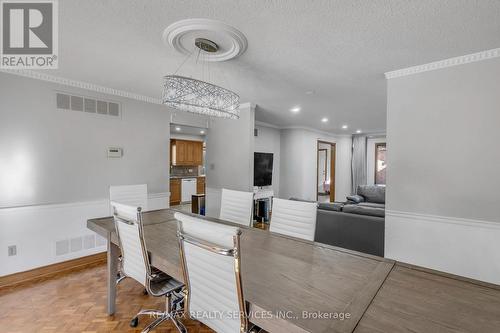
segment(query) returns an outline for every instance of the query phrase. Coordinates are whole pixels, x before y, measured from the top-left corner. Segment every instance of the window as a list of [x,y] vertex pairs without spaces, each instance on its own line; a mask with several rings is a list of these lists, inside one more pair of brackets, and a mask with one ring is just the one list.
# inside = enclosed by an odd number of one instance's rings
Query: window
[[375,184],[384,185],[386,184],[386,143],[376,143],[375,146],[375,175],[374,180]]

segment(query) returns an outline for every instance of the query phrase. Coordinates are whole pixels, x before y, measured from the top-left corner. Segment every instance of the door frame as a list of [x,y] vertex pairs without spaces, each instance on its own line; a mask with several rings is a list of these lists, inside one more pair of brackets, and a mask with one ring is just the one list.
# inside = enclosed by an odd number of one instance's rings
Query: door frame
[[316,158],[317,156],[316,165],[316,185],[315,183],[316,200],[318,200],[318,196],[319,166],[319,152],[320,148],[319,147],[321,143],[330,145],[331,156],[330,161],[330,202],[335,202],[335,177],[336,171],[335,173],[336,155],[336,142],[330,142],[318,139],[316,149]]
[[325,181],[326,179],[326,173],[328,166],[328,158],[327,160],[328,154],[328,149],[322,148],[318,148],[317,154],[318,154],[317,160],[318,160],[317,166],[318,172],[317,171],[318,184],[319,182],[319,156],[320,152],[324,151],[326,155],[325,156],[325,167],[324,165],[325,171]]

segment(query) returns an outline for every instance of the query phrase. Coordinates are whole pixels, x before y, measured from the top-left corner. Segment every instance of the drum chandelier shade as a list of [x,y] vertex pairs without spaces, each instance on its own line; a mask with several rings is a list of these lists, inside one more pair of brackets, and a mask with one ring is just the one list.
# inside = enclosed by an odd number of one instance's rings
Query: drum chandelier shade
[[174,75],[168,75],[164,77],[162,97],[162,103],[168,106],[184,111],[210,116],[234,119],[239,119],[239,96],[235,93],[229,90],[207,82],[182,76]]

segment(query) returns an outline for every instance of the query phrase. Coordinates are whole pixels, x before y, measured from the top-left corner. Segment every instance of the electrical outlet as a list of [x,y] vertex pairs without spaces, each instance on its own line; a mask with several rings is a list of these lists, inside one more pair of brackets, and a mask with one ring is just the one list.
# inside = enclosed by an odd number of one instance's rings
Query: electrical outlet
[[17,254],[17,246],[15,245],[10,245],[12,246],[8,246],[8,256],[16,256]]

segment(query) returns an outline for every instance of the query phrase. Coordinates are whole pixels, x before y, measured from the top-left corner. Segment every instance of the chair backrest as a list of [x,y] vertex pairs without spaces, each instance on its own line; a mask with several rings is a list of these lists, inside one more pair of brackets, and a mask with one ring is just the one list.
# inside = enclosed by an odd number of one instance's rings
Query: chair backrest
[[110,186],[109,189],[110,202],[115,202],[123,204],[132,206],[141,207],[143,211],[147,211],[148,202],[147,195],[147,184],[140,184],[136,185],[130,185]]
[[127,205],[115,202],[111,202],[114,212],[113,214],[117,233],[122,255],[121,263],[122,267],[122,271],[126,276],[134,279],[146,287],[147,282],[147,278],[150,274],[150,267],[144,240],[143,235],[143,231],[141,207]]
[[243,296],[241,278],[239,237],[241,232],[238,228],[211,222],[176,212],[175,217],[178,221],[178,234],[184,278],[188,293],[185,305],[185,311],[208,326],[219,333],[246,332],[248,325],[246,307]]
[[252,192],[248,192],[229,190],[224,188],[222,189],[221,204],[220,213],[219,217],[220,219],[236,223],[247,226],[249,226],[251,222],[252,216],[253,201],[254,193]]
[[317,203],[313,202],[306,202],[273,198],[272,213],[270,224],[270,231],[286,235],[313,241],[314,239],[316,225]]

